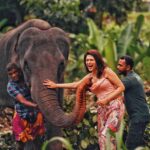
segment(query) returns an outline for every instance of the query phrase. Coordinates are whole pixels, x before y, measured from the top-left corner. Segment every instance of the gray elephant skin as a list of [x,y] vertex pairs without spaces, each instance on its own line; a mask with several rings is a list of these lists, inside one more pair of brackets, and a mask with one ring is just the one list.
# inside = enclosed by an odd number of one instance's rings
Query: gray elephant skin
[[[6,86],[8,81],[7,74],[5,69],[8,62],[15,62],[21,67],[26,83],[30,87],[33,100],[37,103],[39,108],[43,114],[45,118],[47,131],[46,132],[48,138],[56,136],[62,136],[61,128],[69,126],[79,122],[83,117],[85,110],[85,101],[76,101],[73,111],[68,114],[65,113],[62,108],[63,94],[63,89],[48,89],[42,84],[45,79],[50,79],[56,82],[62,83],[64,80],[64,71],[66,63],[68,58],[69,52],[69,40],[66,33],[62,29],[55,27],[51,27],[48,22],[38,19],[32,19],[27,21],[16,28],[8,32],[3,36],[1,37],[0,42],[0,84],[1,88],[0,93],[0,106],[12,106],[12,100],[8,95],[6,91]],[[54,143],[49,145],[49,150],[58,150],[62,149],[61,144]],[[77,99],[84,99],[83,86],[81,86],[78,91]]]

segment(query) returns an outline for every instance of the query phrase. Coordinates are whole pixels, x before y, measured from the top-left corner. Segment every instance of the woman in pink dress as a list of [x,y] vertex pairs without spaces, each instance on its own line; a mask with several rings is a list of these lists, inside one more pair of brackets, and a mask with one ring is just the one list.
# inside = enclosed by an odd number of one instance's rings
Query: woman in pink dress
[[[77,88],[81,82],[83,82],[85,79],[90,78],[92,82],[92,84],[90,88],[90,91],[95,94],[97,98],[97,103],[96,101],[97,107],[98,117],[97,122],[98,120],[98,141],[100,149],[101,150],[105,150],[106,148],[106,134],[109,129],[113,132],[114,132],[118,131],[120,124],[121,121],[123,117],[124,111],[124,106],[122,97],[122,93],[125,89],[124,86],[116,74],[108,67],[106,65],[103,60],[101,55],[100,54],[97,50],[88,50],[84,56],[84,61],[85,67],[88,73],[84,78],[79,81],[71,83],[54,83],[53,81],[46,79],[43,84],[49,88]],[[116,149],[116,145],[115,142],[113,138],[111,138],[112,148],[112,149]]]

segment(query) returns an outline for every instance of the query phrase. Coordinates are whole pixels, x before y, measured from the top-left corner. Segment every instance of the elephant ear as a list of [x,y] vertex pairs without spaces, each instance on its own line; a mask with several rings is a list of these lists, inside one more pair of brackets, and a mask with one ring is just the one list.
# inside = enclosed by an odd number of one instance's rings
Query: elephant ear
[[13,104],[10,104],[10,98],[6,92],[6,86],[8,81],[7,74],[6,69],[5,71],[6,66],[10,61],[17,62],[18,54],[17,56],[16,49],[17,45],[21,34],[27,29],[31,27],[35,27],[40,29],[43,30],[47,30],[51,27],[48,22],[38,19],[32,19],[28,21],[27,21],[16,28],[11,30],[3,35],[0,39],[0,67],[2,71],[1,70],[0,77],[0,86],[2,87],[0,91],[0,105],[8,106]]
[[68,60],[69,50],[69,45],[70,43],[69,38],[66,32],[65,33],[62,29],[55,27],[54,27],[50,29],[50,33],[51,31],[52,35],[56,35],[53,37],[55,41],[58,46],[59,49],[62,53],[66,60]]
[[39,35],[41,30],[39,30],[39,29],[35,27],[31,27],[23,31],[18,40],[17,47],[16,45],[15,51],[17,54],[19,58],[19,60],[23,59],[24,56],[27,51],[32,48],[34,51],[33,46],[34,44],[35,46],[35,41],[40,42],[36,39],[40,37],[40,35]]
[[30,64],[32,61],[37,62],[35,61],[39,58],[35,57],[34,53],[40,53],[36,49],[43,46],[43,45],[46,41],[42,35],[41,32],[41,30],[35,27],[31,27],[27,29],[20,35],[17,46],[15,50],[18,58],[17,60],[23,72],[25,81],[26,81],[27,85],[31,84],[30,83],[30,79],[31,71],[28,65],[27,60],[30,60]]
[[18,57],[16,52],[16,48],[18,43],[18,41],[22,33],[27,29],[31,27],[35,27],[42,30],[46,30],[50,28],[51,26],[46,21],[38,19],[33,19],[29,20],[25,22],[16,28],[8,32],[5,36],[5,46],[4,48],[7,53],[6,55],[11,57],[10,58],[8,61],[18,62],[17,61]]

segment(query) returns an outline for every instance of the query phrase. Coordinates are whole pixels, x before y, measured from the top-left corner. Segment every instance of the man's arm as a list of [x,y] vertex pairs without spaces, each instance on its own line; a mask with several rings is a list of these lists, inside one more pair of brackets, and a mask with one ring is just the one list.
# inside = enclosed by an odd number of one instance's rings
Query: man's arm
[[24,97],[23,95],[19,93],[18,95],[17,93],[16,100],[23,104],[27,106],[33,107],[37,107],[37,104],[34,103],[30,101],[25,98]]
[[10,83],[8,83],[7,87],[7,91],[9,95],[21,103],[27,106],[33,107],[37,107],[37,104],[36,104],[32,102],[31,102],[24,97],[20,92],[16,86]]

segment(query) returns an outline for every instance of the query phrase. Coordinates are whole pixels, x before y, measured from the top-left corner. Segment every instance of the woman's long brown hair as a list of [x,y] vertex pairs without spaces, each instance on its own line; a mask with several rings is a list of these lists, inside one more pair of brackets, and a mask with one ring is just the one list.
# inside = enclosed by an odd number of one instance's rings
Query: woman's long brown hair
[[104,70],[104,69],[106,66],[106,65],[101,55],[97,50],[92,49],[90,50],[89,50],[85,53],[84,58],[84,64],[87,72],[90,72],[87,67],[86,64],[86,59],[87,55],[89,55],[93,56],[96,62],[97,66],[97,77],[99,78],[102,74]]

